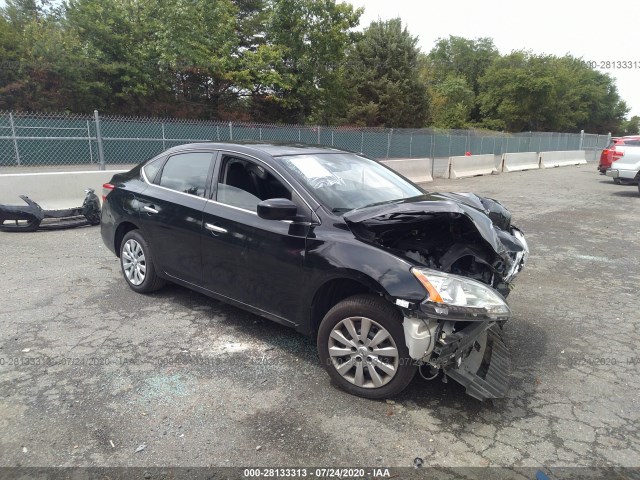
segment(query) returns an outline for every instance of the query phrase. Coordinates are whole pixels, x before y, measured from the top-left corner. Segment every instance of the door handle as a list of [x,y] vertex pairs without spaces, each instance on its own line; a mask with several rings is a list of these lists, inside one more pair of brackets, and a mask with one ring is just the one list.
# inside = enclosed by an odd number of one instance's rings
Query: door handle
[[227,233],[227,230],[223,228],[209,223],[205,223],[205,228],[213,232],[220,233]]
[[147,212],[152,214],[156,214],[160,212],[156,209],[150,206],[146,206],[146,205],[142,208]]

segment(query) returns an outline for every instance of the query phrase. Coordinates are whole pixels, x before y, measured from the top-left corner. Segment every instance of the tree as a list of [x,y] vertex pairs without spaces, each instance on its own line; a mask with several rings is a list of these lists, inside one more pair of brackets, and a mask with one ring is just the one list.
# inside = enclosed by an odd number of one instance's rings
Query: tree
[[420,77],[418,66],[419,50],[417,46],[418,38],[414,37],[403,27],[400,18],[387,21],[372,22],[364,31],[361,37],[349,52],[347,67],[345,72],[351,96],[350,107],[347,112],[347,120],[351,123],[372,126],[403,127],[424,127],[428,116],[428,100],[426,86]]
[[275,106],[280,115],[272,120],[303,123],[310,118],[318,122],[325,123],[332,121],[344,100],[341,73],[347,47],[352,43],[353,35],[352,29],[358,24],[362,9],[355,9],[348,3],[337,3],[333,0],[273,0],[273,7],[267,31],[267,42],[280,54],[272,66],[274,71],[279,74],[279,81],[258,100]]
[[640,116],[634,115],[629,119],[624,121],[621,126],[620,131],[621,135],[636,135],[640,134]]
[[468,127],[470,117],[475,104],[475,96],[473,91],[464,77],[452,74],[439,83],[431,87],[431,117],[433,126],[440,128],[461,129]]
[[[430,87],[430,91],[436,100],[434,120],[438,119],[436,125],[446,127],[448,123],[455,123],[459,129],[465,127],[468,122],[477,122],[481,120],[480,108],[476,101],[480,88],[480,79],[494,60],[500,56],[491,38],[468,39],[450,35],[448,39],[439,38],[436,44],[426,57],[423,67],[426,72],[425,76]],[[444,111],[437,113],[438,105],[444,105]],[[454,97],[447,98],[445,92],[450,92]]]
[[484,126],[501,126],[510,131],[587,131],[605,133],[620,124],[628,109],[619,97],[611,78],[592,69],[582,60],[567,56],[559,58],[551,55],[536,55],[530,52],[517,51],[496,59],[480,80],[480,94],[478,98]]

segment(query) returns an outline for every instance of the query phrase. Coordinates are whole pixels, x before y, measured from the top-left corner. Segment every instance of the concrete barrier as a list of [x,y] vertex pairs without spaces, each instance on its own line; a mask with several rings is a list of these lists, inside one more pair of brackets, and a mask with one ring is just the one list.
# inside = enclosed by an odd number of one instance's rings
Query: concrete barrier
[[59,209],[80,206],[85,196],[84,190],[88,187],[95,189],[97,195],[101,197],[102,185],[110,180],[114,174],[125,170],[112,170],[108,171],[79,171],[9,174],[0,174],[0,204],[21,205],[23,202],[18,195],[26,195],[45,209]]
[[540,157],[540,168],[547,168],[576,165],[587,164],[586,160],[585,151],[581,150],[577,151],[555,151],[541,152]]
[[496,167],[496,162],[495,155],[491,154],[487,154],[485,155],[459,156],[450,157],[449,162],[449,178],[455,179],[457,178],[461,178],[499,173]]
[[424,183],[433,181],[432,172],[432,158],[417,158],[415,159],[394,159],[381,161],[382,163],[409,179],[415,183]]
[[520,153],[504,153],[502,161],[502,172],[510,172],[528,170],[540,168],[540,161],[539,154],[535,152],[524,152]]

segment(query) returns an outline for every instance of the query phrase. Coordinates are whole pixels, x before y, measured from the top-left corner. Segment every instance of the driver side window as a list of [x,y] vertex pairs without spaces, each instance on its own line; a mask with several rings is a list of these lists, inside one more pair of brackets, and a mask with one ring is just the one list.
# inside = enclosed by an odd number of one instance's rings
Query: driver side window
[[273,198],[281,198],[292,199],[292,193],[283,183],[258,163],[242,158],[229,155],[223,156],[218,183],[216,200],[221,203],[257,213],[257,206],[261,201]]

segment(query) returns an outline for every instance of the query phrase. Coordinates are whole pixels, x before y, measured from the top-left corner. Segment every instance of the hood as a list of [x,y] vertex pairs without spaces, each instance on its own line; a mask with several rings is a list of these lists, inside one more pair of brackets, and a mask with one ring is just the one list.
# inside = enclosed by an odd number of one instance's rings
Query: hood
[[362,224],[368,226],[379,224],[390,225],[396,223],[404,223],[412,217],[422,217],[440,213],[447,213],[464,215],[470,219],[482,237],[492,248],[497,253],[503,253],[505,248],[500,239],[500,231],[508,231],[511,224],[511,213],[497,201],[489,198],[481,197],[472,193],[430,193],[418,197],[414,197],[395,202],[376,205],[360,208],[346,213],[342,216],[348,224]]
[[[524,265],[528,254],[528,248],[521,232],[511,225],[511,213],[496,200],[479,196],[472,193],[429,193],[417,197],[359,208],[343,214],[343,218],[356,237],[364,241],[378,244],[404,253],[411,258],[417,258],[420,262],[445,271],[455,271],[457,261],[466,256],[473,256],[476,261],[489,266],[492,272],[497,273],[503,283],[509,283]],[[462,234],[455,233],[462,229]]]

